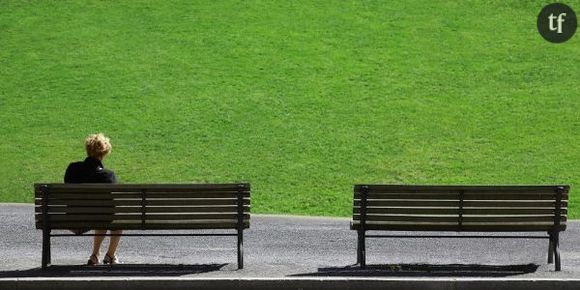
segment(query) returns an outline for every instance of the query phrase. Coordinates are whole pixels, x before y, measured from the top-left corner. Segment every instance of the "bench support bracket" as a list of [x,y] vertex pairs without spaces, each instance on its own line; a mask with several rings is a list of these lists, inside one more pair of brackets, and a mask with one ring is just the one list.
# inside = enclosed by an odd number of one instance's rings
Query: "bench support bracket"
[[362,270],[366,268],[366,245],[365,241],[366,235],[366,221],[367,201],[367,197],[369,189],[368,186],[362,186],[360,192],[361,196],[360,221],[360,228],[358,231],[357,256],[357,262],[360,266]]
[[51,249],[50,245],[51,231],[49,226],[48,205],[48,189],[46,185],[41,187],[42,205],[43,222],[42,231],[43,235],[42,244],[42,264],[41,262],[42,269],[46,269],[51,262]]
[[549,241],[548,258],[548,264],[552,264],[553,263],[554,253],[554,249],[553,236],[550,232],[548,233],[550,236]]
[[366,254],[365,235],[365,231],[363,230],[359,230],[358,233],[357,254],[357,262],[363,270],[366,268]]
[[238,269],[243,269],[244,265],[243,264],[243,241],[244,219],[244,208],[243,195],[243,191],[245,187],[239,184],[237,195],[237,219],[238,217],[237,226],[237,245],[238,265]]
[[241,231],[239,231],[237,237],[238,238],[237,245],[238,263],[238,269],[243,269],[243,235]]
[[558,187],[556,190],[555,215],[554,220],[554,229],[550,236],[550,240],[553,249],[555,262],[555,271],[561,271],[561,266],[559,246],[559,235],[561,220],[562,196],[565,189],[562,187]]
[[51,264],[51,256],[50,233],[50,229],[43,229],[42,251],[42,269],[46,269],[49,264]]
[[552,235],[551,242],[553,245],[553,254],[555,261],[555,271],[561,271],[561,264],[559,246],[559,232],[557,232]]

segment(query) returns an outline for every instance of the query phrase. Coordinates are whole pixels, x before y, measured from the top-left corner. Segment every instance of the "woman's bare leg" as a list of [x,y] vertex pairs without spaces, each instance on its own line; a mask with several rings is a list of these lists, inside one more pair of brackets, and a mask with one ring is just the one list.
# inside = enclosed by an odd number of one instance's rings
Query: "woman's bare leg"
[[116,231],[111,231],[111,234],[116,235],[118,236],[111,236],[110,238],[110,242],[109,247],[107,253],[110,257],[115,257],[116,255],[116,251],[119,244],[122,232],[122,230],[114,230]]
[[94,238],[93,249],[92,255],[95,255],[97,258],[99,255],[99,253],[101,245],[105,237],[104,234],[106,234],[106,230],[95,230],[95,234]]

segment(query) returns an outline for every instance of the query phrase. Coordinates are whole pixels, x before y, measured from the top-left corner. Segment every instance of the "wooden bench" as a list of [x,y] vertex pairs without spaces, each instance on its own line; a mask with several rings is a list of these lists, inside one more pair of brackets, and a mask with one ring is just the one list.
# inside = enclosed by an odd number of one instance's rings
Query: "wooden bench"
[[[250,212],[250,184],[35,184],[35,212],[36,228],[43,231],[42,256],[42,268],[45,269],[51,262],[50,237],[77,236],[71,233],[52,233],[53,230],[83,229],[155,231],[155,233],[123,233],[122,237],[129,236],[237,236],[238,269],[243,269],[243,230],[249,228]],[[163,230],[222,230],[191,233],[167,233]]]
[[[548,263],[552,263],[555,257],[555,271],[561,271],[559,247],[559,233],[566,229],[569,186],[564,185],[546,186],[425,186],[403,185],[354,185],[353,221],[350,228],[358,232],[357,262],[364,269],[366,265],[365,238],[400,238],[409,237],[420,238],[431,237],[454,238],[542,238],[549,239],[548,252]],[[449,232],[547,232],[547,236],[513,235],[405,235],[388,235],[368,234],[367,231],[412,231]]]

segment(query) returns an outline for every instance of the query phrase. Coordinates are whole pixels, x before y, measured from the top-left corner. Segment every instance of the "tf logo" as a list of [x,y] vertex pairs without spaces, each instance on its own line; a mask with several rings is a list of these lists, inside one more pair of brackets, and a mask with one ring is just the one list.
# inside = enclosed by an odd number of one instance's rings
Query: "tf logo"
[[559,3],[554,3],[546,6],[542,9],[538,16],[537,23],[538,30],[543,38],[553,43],[561,43],[567,41],[575,34],[577,27],[577,20],[575,12],[567,5]]

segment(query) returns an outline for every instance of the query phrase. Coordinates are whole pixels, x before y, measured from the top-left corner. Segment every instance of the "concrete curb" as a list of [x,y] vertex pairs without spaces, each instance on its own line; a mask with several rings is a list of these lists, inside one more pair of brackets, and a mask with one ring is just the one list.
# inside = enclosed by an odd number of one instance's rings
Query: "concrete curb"
[[539,289],[562,290],[575,290],[580,289],[580,279],[522,279],[450,278],[428,279],[424,278],[412,279],[377,278],[351,278],[347,277],[335,278],[210,278],[191,279],[183,278],[165,278],[129,277],[127,278],[0,278],[0,289],[30,290],[45,289],[59,289],[64,290],[81,289],[85,290],[100,289],[136,289],[140,290],[159,289],[273,289],[281,290],[286,289],[327,289],[331,290],[352,289],[388,289],[453,290],[482,290],[486,289],[503,290],[534,290]]

